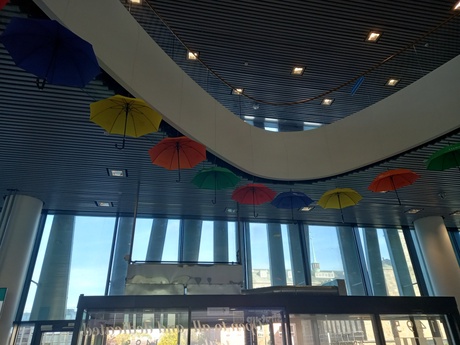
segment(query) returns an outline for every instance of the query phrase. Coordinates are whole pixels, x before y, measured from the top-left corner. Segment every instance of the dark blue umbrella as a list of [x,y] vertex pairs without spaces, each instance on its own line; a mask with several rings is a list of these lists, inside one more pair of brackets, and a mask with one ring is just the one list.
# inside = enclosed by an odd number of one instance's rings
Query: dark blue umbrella
[[283,192],[279,194],[272,200],[271,204],[278,208],[285,209],[291,209],[291,213],[292,219],[294,218],[293,213],[293,209],[299,209],[308,206],[314,201],[305,194],[301,192],[290,191],[288,192]]
[[277,208],[288,209],[295,209],[293,208],[299,209],[308,206],[314,201],[304,193],[300,192],[288,191],[290,192],[284,192],[279,194],[275,197],[271,203]]
[[75,87],[83,87],[101,72],[100,68],[91,44],[87,42],[54,20],[19,18],[14,17],[1,36],[0,40],[8,51],[17,66],[37,76],[37,84],[40,88],[44,87],[45,83]]

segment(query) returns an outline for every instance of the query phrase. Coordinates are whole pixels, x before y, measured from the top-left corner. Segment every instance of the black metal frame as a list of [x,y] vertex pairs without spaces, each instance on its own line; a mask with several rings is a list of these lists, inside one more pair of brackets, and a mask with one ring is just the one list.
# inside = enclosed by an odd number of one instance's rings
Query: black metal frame
[[[340,296],[300,293],[272,293],[274,294],[246,295],[176,295],[160,296],[156,295],[128,296],[80,296],[72,345],[77,345],[78,333],[80,329],[84,312],[93,310],[98,311],[149,309],[149,308],[199,310],[209,307],[250,308],[279,308],[285,310],[287,314],[364,314],[371,315],[377,323],[382,315],[423,315],[427,314],[440,315],[445,315],[451,335],[454,344],[460,344],[460,314],[454,297],[398,297]],[[383,334],[378,334],[379,340],[383,340]],[[382,332],[381,328],[376,327],[377,333]]]

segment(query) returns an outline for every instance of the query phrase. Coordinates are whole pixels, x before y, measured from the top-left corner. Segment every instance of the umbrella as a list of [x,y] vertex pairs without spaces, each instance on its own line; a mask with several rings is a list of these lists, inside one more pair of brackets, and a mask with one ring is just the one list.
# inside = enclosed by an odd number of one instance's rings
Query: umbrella
[[368,189],[374,192],[378,192],[395,191],[399,203],[401,206],[401,202],[397,190],[398,189],[412,184],[421,176],[416,173],[408,169],[393,169],[382,173],[377,176],[372,182],[369,186]]
[[139,137],[149,133],[157,132],[162,118],[161,114],[149,107],[143,100],[136,98],[132,98],[116,95],[115,96],[95,102],[90,104],[90,120],[102,127],[110,134],[118,134],[123,135],[123,139],[122,146],[116,148],[123,149],[125,146],[125,140],[126,136]]
[[460,143],[447,146],[437,151],[428,158],[427,163],[427,169],[430,170],[442,171],[451,168],[456,167],[460,167]]
[[0,0],[0,10],[7,4],[9,0]]
[[277,195],[271,202],[275,207],[283,209],[291,209],[291,215],[293,219],[293,208],[299,209],[307,206],[314,201],[305,194],[301,192],[290,191],[288,192],[283,192]]
[[42,89],[46,83],[75,87],[83,87],[101,72],[100,68],[91,44],[87,42],[54,20],[22,18],[14,17],[0,37],[1,41],[10,54],[16,65],[37,76],[37,86]]
[[324,193],[318,201],[318,204],[325,209],[331,208],[334,209],[340,209],[341,211],[342,222],[344,221],[342,209],[350,206],[354,206],[363,198],[360,194],[354,190],[350,188],[337,188],[328,191]]
[[198,172],[192,180],[192,183],[198,187],[204,189],[214,189],[215,194],[212,203],[215,204],[216,202],[216,191],[222,189],[235,187],[240,180],[241,179],[228,169],[220,167],[212,167],[210,168],[205,168]]
[[195,166],[206,159],[206,147],[203,145],[185,136],[178,137],[166,138],[162,140],[156,145],[149,149],[149,153],[152,163],[170,170],[179,170],[179,178],[176,182],[180,182],[180,168],[191,168]]
[[[262,184],[252,183],[238,188],[233,191],[232,195],[232,199],[242,204],[258,205],[272,201],[276,195],[276,192]],[[254,206],[254,217],[257,217],[255,210]]]

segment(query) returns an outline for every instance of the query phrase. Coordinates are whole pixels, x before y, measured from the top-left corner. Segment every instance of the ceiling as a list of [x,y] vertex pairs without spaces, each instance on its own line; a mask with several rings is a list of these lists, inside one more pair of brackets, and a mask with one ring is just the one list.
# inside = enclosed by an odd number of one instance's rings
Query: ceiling
[[[460,53],[460,19],[453,10],[454,1],[319,1],[298,2],[220,1],[144,1],[142,5],[131,5],[122,1],[124,5],[154,39],[191,77],[238,117],[252,116],[256,126],[262,126],[267,119],[277,119],[281,131],[302,130],[304,122],[329,124],[361,110],[410,84]],[[432,153],[448,144],[460,142],[460,133],[454,133],[404,154],[345,175],[318,181],[287,182],[262,180],[238,171],[210,154],[207,161],[192,169],[181,171],[181,182],[176,182],[179,174],[151,164],[147,150],[165,137],[179,134],[164,122],[161,131],[138,138],[128,138],[124,151],[114,147],[122,141],[120,136],[105,134],[101,128],[89,121],[89,103],[117,94],[128,94],[104,72],[83,89],[48,85],[42,90],[36,89],[34,76],[15,66],[7,51],[0,44],[0,190],[5,196],[13,190],[42,199],[46,210],[106,215],[118,213],[134,213],[136,203],[138,214],[231,219],[305,221],[312,223],[342,223],[340,210],[325,210],[318,206],[309,212],[281,210],[269,204],[258,206],[237,205],[231,198],[232,189],[217,192],[217,202],[213,205],[214,191],[197,189],[190,181],[201,168],[218,164],[231,168],[243,178],[239,185],[254,181],[265,183],[277,192],[293,190],[304,192],[316,202],[326,190],[338,187],[353,188],[364,197],[358,205],[343,209],[344,223],[380,226],[411,225],[414,219],[432,215],[443,215],[448,226],[460,226],[460,216],[451,216],[452,212],[460,210],[460,172],[457,168],[439,172],[426,170],[425,161]],[[399,190],[400,205],[394,192],[374,193],[366,188],[378,174],[392,168],[409,168],[422,176],[414,184]],[[43,16],[30,0],[13,0],[0,13],[0,32],[4,29],[12,16]],[[128,169],[127,178],[109,177],[107,168]],[[365,38],[371,29],[383,33],[378,43],[365,42]],[[200,62],[186,60],[186,49],[199,53]],[[294,66],[306,67],[302,76],[290,75]],[[396,87],[384,86],[389,77],[400,79]],[[97,207],[95,201],[109,201],[114,207]],[[232,95],[231,88],[244,88],[244,95]],[[320,105],[324,97],[334,99],[331,106]],[[410,208],[422,209],[418,214],[405,213]],[[238,209],[238,213],[226,213],[225,209]],[[364,82],[356,88],[361,76]]]

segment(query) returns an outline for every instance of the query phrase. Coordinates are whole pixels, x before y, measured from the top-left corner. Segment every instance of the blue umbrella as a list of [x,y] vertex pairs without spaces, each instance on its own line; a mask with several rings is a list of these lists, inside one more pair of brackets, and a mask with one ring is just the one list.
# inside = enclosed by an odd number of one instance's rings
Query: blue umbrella
[[299,209],[308,206],[314,201],[305,194],[301,192],[290,191],[288,192],[283,192],[279,194],[272,200],[271,204],[278,208],[285,209],[291,209],[291,215],[293,219],[293,209]]
[[307,206],[313,202],[313,200],[303,193],[301,192],[288,191],[290,192],[285,192],[281,193],[275,197],[271,203],[277,208],[288,209],[292,209],[296,208],[299,209]]
[[83,87],[101,72],[100,68],[91,44],[87,42],[54,20],[20,18],[14,17],[1,36],[0,40],[8,51],[16,65],[37,77],[37,84],[39,88],[43,88],[45,83],[75,87]]

